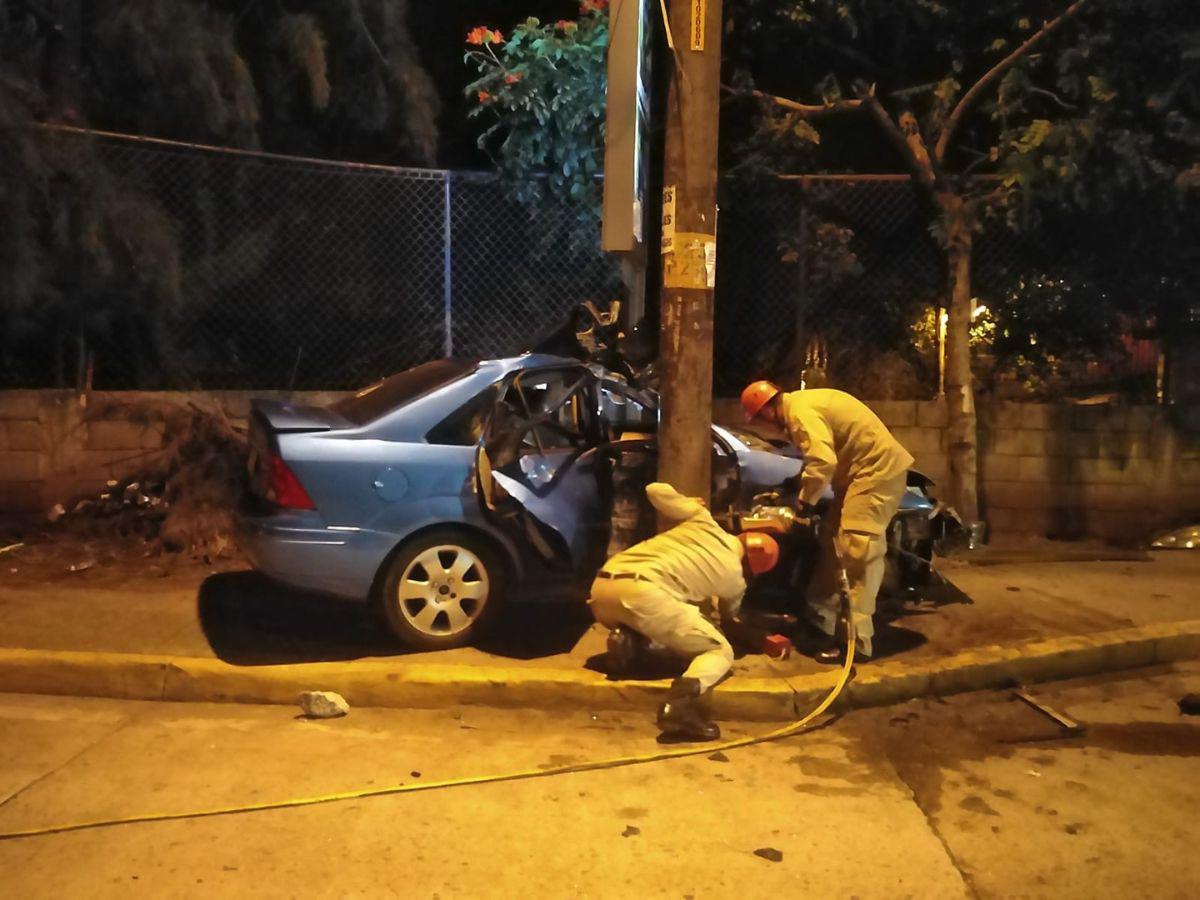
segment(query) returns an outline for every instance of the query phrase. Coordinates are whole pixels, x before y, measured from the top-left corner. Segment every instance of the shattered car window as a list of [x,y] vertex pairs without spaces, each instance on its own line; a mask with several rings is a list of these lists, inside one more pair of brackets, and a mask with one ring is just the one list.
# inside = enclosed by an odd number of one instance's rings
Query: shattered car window
[[[521,374],[505,386],[495,407],[489,429],[488,451],[496,468],[500,469],[519,460],[521,468],[535,483],[545,483],[552,478],[560,460],[573,455],[591,444],[595,421],[586,404],[588,376],[576,370]],[[535,462],[526,457],[537,457]]]
[[588,440],[588,424],[580,390],[585,380],[584,376],[558,372],[517,379],[510,387],[504,402],[516,406],[528,423],[523,445],[541,451],[552,449],[574,449],[585,445]]
[[658,426],[658,413],[656,409],[645,405],[619,391],[606,385],[600,388],[600,414],[616,437],[629,432],[640,433],[655,433]]

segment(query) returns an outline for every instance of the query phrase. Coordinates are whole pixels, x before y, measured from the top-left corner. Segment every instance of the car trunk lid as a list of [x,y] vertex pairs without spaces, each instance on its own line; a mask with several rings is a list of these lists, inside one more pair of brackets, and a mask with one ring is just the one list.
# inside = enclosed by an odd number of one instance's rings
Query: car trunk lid
[[312,501],[298,478],[282,456],[280,435],[325,432],[353,427],[351,423],[327,408],[269,400],[252,400],[249,427],[249,485],[252,496],[276,506],[301,509],[313,509]]
[[299,404],[284,401],[262,400],[253,400],[251,404],[252,418],[259,419],[268,431],[278,433],[290,433],[324,431],[353,427],[351,422],[329,408]]

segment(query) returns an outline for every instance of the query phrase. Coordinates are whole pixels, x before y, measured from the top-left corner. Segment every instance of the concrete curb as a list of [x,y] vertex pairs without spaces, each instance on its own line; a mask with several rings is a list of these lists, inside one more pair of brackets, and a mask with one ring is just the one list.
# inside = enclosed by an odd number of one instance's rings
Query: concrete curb
[[[73,695],[149,700],[293,704],[302,689],[337,690],[353,705],[404,708],[439,708],[466,705],[553,708],[569,705],[589,709],[651,709],[665,693],[667,681],[614,682],[593,671],[419,664],[382,660],[266,666],[236,666],[214,659],[113,653],[14,649],[0,649],[0,692]],[[1009,647],[984,647],[938,661],[915,663],[895,661],[862,666],[835,709],[890,705],[917,698],[1002,687],[1013,680],[1029,683],[1084,676],[1200,657],[1200,619],[1025,643]],[[837,680],[836,670],[788,678],[733,678],[714,692],[715,713],[721,718],[789,722],[816,706]]]

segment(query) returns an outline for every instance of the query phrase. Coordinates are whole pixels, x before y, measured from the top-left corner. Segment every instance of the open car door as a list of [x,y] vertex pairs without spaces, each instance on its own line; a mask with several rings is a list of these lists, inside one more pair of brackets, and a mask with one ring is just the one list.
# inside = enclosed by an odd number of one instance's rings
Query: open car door
[[487,515],[502,520],[527,538],[531,546],[550,564],[580,572],[600,564],[607,546],[611,501],[609,457],[600,449],[602,435],[595,409],[595,377],[584,367],[525,371],[511,376],[500,387],[477,453],[478,492]]

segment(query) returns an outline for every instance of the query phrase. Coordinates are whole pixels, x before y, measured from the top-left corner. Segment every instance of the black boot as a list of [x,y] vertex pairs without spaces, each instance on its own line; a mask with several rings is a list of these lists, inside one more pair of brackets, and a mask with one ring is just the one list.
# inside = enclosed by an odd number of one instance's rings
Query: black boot
[[[835,664],[840,665],[845,662],[846,641],[844,637],[834,638],[833,643],[815,653],[813,658],[819,663],[831,665]],[[864,652],[860,644],[856,644],[855,660],[859,662],[866,662],[871,659],[871,655]]]
[[700,682],[696,678],[680,677],[672,683],[667,699],[659,708],[657,722],[662,732],[659,739],[663,742],[680,741],[712,741],[720,738],[720,729],[711,719],[709,707],[709,695],[701,690]]
[[638,643],[633,633],[626,628],[619,626],[610,630],[607,640],[605,668],[609,676],[615,678],[623,678],[628,676],[632,671],[637,655]]
[[841,664],[844,660],[844,653],[845,647],[844,643],[837,643],[835,642],[822,649],[818,650],[814,655],[813,659],[819,663],[830,665]]

